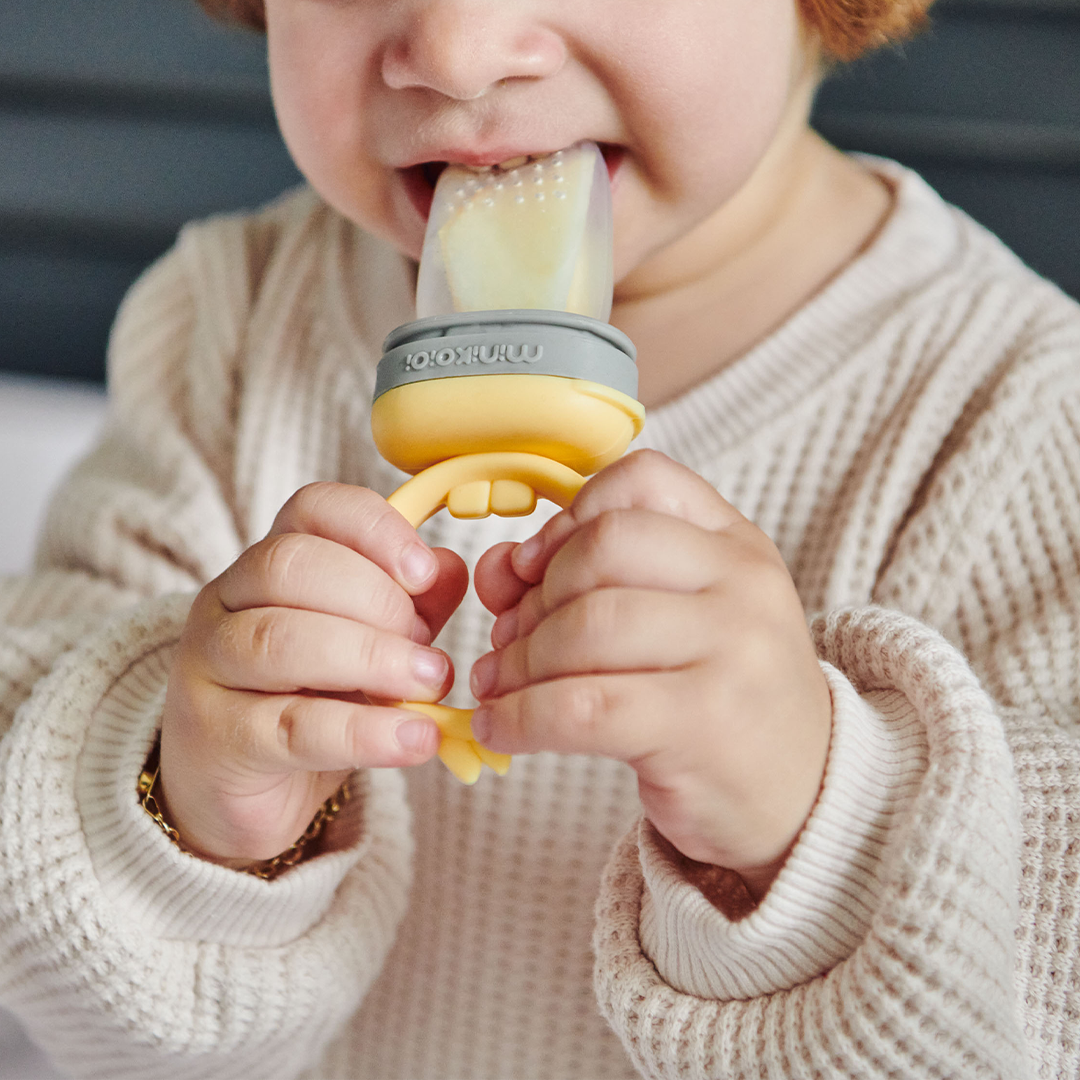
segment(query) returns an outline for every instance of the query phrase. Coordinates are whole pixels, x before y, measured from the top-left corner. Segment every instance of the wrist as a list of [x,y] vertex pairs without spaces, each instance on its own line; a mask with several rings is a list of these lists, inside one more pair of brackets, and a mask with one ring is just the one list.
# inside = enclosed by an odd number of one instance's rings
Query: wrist
[[260,860],[221,857],[202,850],[184,838],[174,824],[161,781],[159,735],[137,781],[137,796],[144,810],[178,849],[195,858],[267,880],[272,880],[305,859],[320,853],[324,839],[334,820],[351,797],[350,778],[346,779],[334,793],[323,802],[302,834],[284,850],[271,858]]

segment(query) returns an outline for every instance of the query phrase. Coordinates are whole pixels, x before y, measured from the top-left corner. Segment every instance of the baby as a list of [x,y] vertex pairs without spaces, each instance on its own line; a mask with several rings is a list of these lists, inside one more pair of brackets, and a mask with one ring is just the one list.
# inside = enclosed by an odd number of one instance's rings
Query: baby
[[[67,1071],[86,1076],[450,1078],[1060,1076],[1080,1069],[1077,785],[1080,781],[1080,309],[898,164],[842,155],[809,128],[812,98],[825,67],[918,27],[926,0],[221,0],[203,5],[266,31],[274,102],[284,139],[310,186],[257,213],[193,225],[125,300],[111,343],[112,420],[103,442],[56,498],[34,576],[0,586],[0,911],[0,995]],[[433,521],[418,534],[385,500],[402,476],[377,457],[367,421],[382,337],[408,319],[434,182],[447,163],[483,168],[586,141],[602,147],[614,204],[615,324],[635,342],[647,423],[639,449],[591,478],[571,505],[540,523]],[[509,776],[464,789],[433,763],[440,732],[427,715],[389,702],[443,700],[457,663],[478,701],[472,732],[488,749],[517,756]]]

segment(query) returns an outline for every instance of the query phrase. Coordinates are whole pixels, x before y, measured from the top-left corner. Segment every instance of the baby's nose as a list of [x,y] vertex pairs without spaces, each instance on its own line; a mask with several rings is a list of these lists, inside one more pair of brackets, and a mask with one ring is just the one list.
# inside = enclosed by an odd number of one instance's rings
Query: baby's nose
[[567,58],[565,43],[556,31],[535,21],[517,5],[502,0],[419,0],[409,6],[411,15],[402,21],[401,32],[390,42],[382,58],[382,78],[391,89],[425,88],[458,100],[472,100],[483,96],[491,87],[505,80],[545,78],[558,72]]

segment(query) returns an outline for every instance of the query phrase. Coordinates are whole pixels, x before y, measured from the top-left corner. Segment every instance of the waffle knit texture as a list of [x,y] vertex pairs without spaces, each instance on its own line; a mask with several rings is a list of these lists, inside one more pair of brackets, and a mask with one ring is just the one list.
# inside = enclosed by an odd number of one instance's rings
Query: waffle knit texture
[[[331,478],[390,492],[402,479],[374,450],[367,421],[382,337],[412,316],[411,267],[303,190],[258,213],[192,225],[125,300],[110,344],[111,415],[100,446],[75,470],[53,503],[34,574],[0,583],[0,995],[65,1071],[85,1077],[602,1079],[635,1077],[1064,1077],[1080,1069],[1080,749],[1080,309],[909,172],[878,161],[897,188],[895,211],[869,248],[764,342],[684,396],[651,412],[641,442],[696,469],[776,541],[801,592],[833,697],[833,730],[823,792],[778,879],[756,911],[736,922],[724,917],[640,816],[633,772],[616,762],[542,754],[517,759],[509,775],[463,788],[439,765],[355,775],[350,847],[307,861],[271,884],[201,862],[174,849],[135,803],[134,785],[159,721],[169,658],[194,592],[266,532],[280,506],[303,483]],[[530,535],[538,521],[457,522],[441,515],[425,526],[428,538],[474,559],[495,542]],[[471,597],[443,632],[460,674],[485,647],[491,622]]]

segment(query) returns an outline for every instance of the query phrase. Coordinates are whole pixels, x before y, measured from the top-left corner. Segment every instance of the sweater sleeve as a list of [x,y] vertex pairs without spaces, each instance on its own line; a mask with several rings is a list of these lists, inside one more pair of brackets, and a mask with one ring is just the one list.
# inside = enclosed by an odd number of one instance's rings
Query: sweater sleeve
[[[935,1075],[1020,1078],[1030,1074],[1014,988],[1015,936],[1021,826],[1016,779],[997,710],[960,654],[939,635],[902,614],[872,608],[834,615],[815,624],[820,653],[864,699],[877,700],[898,719],[910,713],[925,730],[927,767],[919,774],[914,796],[889,827],[881,849],[871,861],[874,885],[846,898],[856,913],[846,942],[842,923],[836,924],[835,956],[816,939],[817,954],[799,947],[801,934],[814,920],[803,911],[807,870],[785,868],[763,906],[740,924],[725,926],[717,911],[697,926],[698,955],[721,958],[709,984],[677,987],[666,980],[641,946],[646,884],[637,836],[630,835],[612,858],[602,887],[595,941],[597,990],[602,1007],[643,1076],[704,1077],[715,1075],[722,1061],[724,1075],[769,1077]],[[770,952],[787,959],[780,971],[767,963]],[[821,908],[839,910],[825,887]],[[807,834],[821,831],[821,818],[808,824]]]
[[248,539],[231,480],[237,362],[255,278],[263,224],[226,220],[185,232],[176,249],[137,283],[122,309],[109,348],[114,397],[103,443],[74,472],[50,510],[35,574],[0,584],[0,999],[62,1068],[74,1075],[107,1077],[296,1076],[311,1065],[360,1001],[383,961],[407,901],[411,843],[403,786],[396,772],[358,774],[341,832],[343,848],[311,860],[269,883],[188,857],[172,846],[137,805],[135,783],[159,724],[169,660],[195,590],[230,564]]
[[643,950],[672,987],[705,998],[753,998],[795,985],[827,971],[850,954],[865,934],[877,905],[879,887],[878,868],[892,829],[904,817],[926,770],[926,733],[909,699],[895,689],[860,695],[833,665],[823,664],[833,700],[833,728],[822,791],[783,869],[760,904],[746,917],[727,917],[706,898],[695,871],[645,823],[638,838],[644,881],[641,934]]

